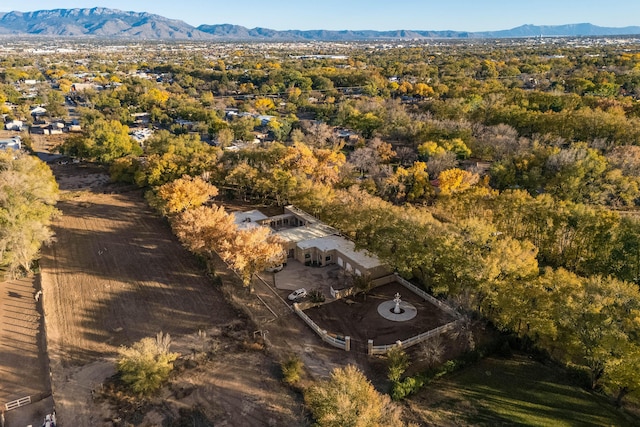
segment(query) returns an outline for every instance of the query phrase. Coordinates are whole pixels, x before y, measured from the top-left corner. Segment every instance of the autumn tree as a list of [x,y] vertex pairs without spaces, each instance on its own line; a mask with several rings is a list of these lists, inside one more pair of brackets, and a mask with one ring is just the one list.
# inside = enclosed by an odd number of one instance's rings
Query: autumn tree
[[237,229],[233,215],[227,213],[222,206],[202,206],[186,210],[172,218],[172,226],[176,235],[186,248],[195,253],[200,254],[211,255],[216,252],[221,251],[227,241],[231,240],[236,233]]
[[161,214],[165,216],[179,213],[189,209],[194,209],[204,204],[218,194],[218,189],[206,181],[199,177],[191,177],[186,175],[181,178],[165,184],[159,187],[156,192],[151,198],[152,203]]
[[284,251],[281,240],[278,236],[270,234],[270,229],[266,227],[256,227],[248,229],[239,230],[233,236],[223,243],[220,254],[221,258],[233,269],[239,273],[242,278],[244,286],[250,286],[253,275],[258,272],[266,268],[281,264],[284,260]]
[[259,98],[255,101],[254,105],[257,111],[258,110],[261,114],[265,114],[268,111],[273,110],[275,109],[275,105],[273,101],[269,98]]
[[477,174],[456,168],[448,169],[441,172],[438,177],[440,192],[440,194],[444,196],[463,192],[469,189],[478,182],[479,178]]

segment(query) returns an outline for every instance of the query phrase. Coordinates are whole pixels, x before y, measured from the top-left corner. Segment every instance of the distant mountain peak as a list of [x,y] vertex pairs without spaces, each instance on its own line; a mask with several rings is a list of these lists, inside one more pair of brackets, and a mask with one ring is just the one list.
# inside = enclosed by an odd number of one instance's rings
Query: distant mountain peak
[[141,39],[210,39],[211,35],[201,32],[192,26],[180,21],[145,12],[124,11],[102,7],[42,10],[30,12],[20,12],[16,11],[0,14],[0,34],[10,34],[14,35],[27,34],[47,36],[90,36]]

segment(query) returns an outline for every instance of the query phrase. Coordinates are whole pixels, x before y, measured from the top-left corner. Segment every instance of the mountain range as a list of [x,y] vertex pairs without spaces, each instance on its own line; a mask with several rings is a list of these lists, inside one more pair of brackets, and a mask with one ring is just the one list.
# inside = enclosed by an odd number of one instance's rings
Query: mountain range
[[112,38],[158,40],[166,39],[228,41],[312,41],[407,40],[433,39],[507,38],[535,37],[540,36],[604,36],[640,34],[640,26],[619,28],[601,27],[587,23],[550,26],[525,25],[510,29],[484,32],[409,30],[381,31],[367,30],[356,31],[352,30],[335,31],[323,30],[289,30],[281,31],[265,28],[256,28],[250,29],[242,26],[228,24],[192,26],[184,22],[145,12],[135,12],[97,7],[86,8],[43,10],[28,12],[14,11],[0,14],[0,36],[5,35],[19,36],[26,35],[76,37],[81,36],[89,36],[101,38]]

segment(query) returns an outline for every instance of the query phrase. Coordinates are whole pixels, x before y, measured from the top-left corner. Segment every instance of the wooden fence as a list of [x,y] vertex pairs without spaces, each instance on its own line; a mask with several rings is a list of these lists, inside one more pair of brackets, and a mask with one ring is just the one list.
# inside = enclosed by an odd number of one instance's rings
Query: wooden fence
[[7,403],[5,405],[6,410],[8,411],[27,405],[31,403],[31,396],[27,396]]

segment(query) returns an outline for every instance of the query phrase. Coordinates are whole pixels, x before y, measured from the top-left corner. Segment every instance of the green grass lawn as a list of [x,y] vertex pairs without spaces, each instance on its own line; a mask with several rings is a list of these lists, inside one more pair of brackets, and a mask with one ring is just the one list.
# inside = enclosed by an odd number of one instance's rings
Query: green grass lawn
[[634,419],[618,410],[604,397],[595,395],[571,384],[565,379],[562,371],[555,367],[546,366],[528,359],[524,356],[517,356],[512,359],[489,358],[461,371],[431,383],[415,397],[410,399],[410,405],[421,421],[430,425],[473,425],[496,426],[521,425],[532,426],[631,426],[640,425],[640,419]]

